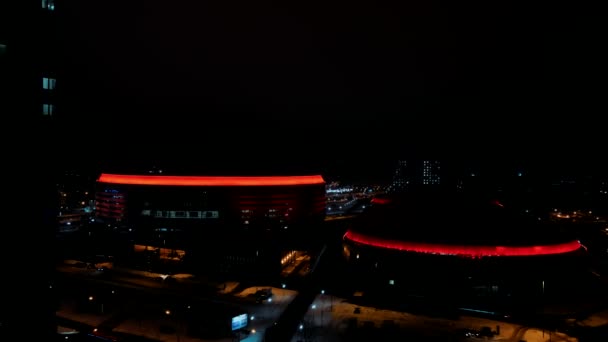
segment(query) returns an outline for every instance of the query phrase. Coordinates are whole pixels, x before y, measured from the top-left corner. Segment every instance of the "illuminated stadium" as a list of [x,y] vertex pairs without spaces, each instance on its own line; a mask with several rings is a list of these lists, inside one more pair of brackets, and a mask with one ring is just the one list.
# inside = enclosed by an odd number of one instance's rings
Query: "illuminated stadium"
[[373,286],[399,287],[400,292],[419,295],[447,294],[456,291],[463,296],[467,294],[502,295],[510,297],[519,294],[531,295],[544,290],[547,284],[551,284],[551,291],[556,291],[556,282],[562,288],[570,285],[563,279],[572,276],[580,280],[579,273],[585,270],[582,266],[586,259],[586,249],[565,225],[560,225],[527,213],[514,210],[491,198],[480,198],[457,193],[427,191],[398,196],[374,199],[370,208],[353,221],[343,237],[343,254],[356,282]]
[[[132,252],[155,255],[168,262],[216,268],[220,271],[231,272],[241,270],[258,272],[260,267],[275,271],[297,254],[293,251],[299,247],[285,242],[303,235],[311,236],[323,223],[325,208],[325,182],[320,175],[292,176],[189,176],[104,174],[97,179],[96,204],[96,219],[98,223],[129,231],[133,242]],[[278,241],[284,242],[285,249],[276,248]]]

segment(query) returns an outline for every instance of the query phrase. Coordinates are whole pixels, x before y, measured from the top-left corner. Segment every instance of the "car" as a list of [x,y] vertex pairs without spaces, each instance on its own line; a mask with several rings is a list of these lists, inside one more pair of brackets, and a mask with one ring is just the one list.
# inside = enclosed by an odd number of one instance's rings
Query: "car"
[[479,332],[473,329],[464,329],[462,332],[462,334],[466,337],[478,337],[480,336]]
[[272,289],[268,288],[264,289],[261,289],[256,291],[255,293],[256,301],[258,302],[264,300],[270,299],[273,296]]

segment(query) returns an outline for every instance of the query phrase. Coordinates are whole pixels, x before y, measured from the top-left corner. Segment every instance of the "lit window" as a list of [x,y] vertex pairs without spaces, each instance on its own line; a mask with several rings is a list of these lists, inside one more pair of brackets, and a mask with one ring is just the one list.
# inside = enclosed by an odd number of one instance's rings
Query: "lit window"
[[52,104],[43,104],[43,115],[48,116],[52,116],[54,113],[54,105]]
[[42,8],[51,11],[55,10],[54,9],[54,0],[42,0]]
[[43,77],[42,81],[43,89],[47,89],[50,90],[55,89],[56,81],[56,79],[55,78],[51,78]]

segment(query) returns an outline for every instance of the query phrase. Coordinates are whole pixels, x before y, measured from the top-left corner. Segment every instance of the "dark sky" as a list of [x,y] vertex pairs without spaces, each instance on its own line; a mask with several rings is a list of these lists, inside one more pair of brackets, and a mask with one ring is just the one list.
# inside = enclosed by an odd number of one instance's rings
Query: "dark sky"
[[[308,162],[359,165],[361,160],[387,160],[403,156],[512,160],[553,160],[564,157],[579,161],[596,158],[601,149],[601,131],[593,98],[598,92],[589,78],[594,52],[584,33],[593,30],[595,24],[570,14],[570,25],[560,25],[567,8],[546,8],[543,16],[536,7],[517,8],[507,2],[373,1],[285,2],[273,1],[128,1],[103,2],[75,2],[64,17],[66,88],[75,95],[66,108],[75,122],[105,138],[95,143],[99,159],[181,160],[205,157],[216,160],[270,160],[295,164]],[[370,161],[360,168],[370,171],[374,165]]]

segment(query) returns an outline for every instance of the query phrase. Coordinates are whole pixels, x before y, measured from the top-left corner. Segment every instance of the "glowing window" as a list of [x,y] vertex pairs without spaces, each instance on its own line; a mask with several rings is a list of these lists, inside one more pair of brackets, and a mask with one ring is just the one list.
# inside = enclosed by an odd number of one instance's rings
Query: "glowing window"
[[53,11],[54,9],[54,0],[42,0],[41,4],[43,9],[48,9],[46,10]]
[[50,90],[55,89],[56,84],[56,80],[55,78],[51,78],[43,77],[42,82],[43,89],[45,89]]
[[54,105],[52,104],[43,104],[42,111],[43,115],[48,116],[52,116],[54,113]]

